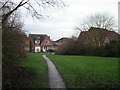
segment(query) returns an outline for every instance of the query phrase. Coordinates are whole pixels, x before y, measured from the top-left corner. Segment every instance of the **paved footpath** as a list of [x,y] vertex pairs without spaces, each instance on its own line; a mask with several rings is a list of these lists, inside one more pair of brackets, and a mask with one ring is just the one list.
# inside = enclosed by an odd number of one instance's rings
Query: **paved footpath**
[[46,55],[42,55],[45,60],[46,60],[48,66],[48,70],[49,84],[49,88],[62,88],[66,89],[65,83],[64,82],[58,71],[55,66],[52,62]]

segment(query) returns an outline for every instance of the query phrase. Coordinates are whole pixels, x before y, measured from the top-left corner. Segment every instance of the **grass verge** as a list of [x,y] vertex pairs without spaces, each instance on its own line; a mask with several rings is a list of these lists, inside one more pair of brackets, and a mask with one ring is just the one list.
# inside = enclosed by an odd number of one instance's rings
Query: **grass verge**
[[112,88],[120,87],[119,84],[120,86],[118,79],[118,58],[102,57],[83,56],[78,56],[56,55],[51,55],[47,54],[47,55],[54,63],[58,69],[58,70],[61,74],[64,79],[66,84],[68,88],[109,88],[107,87]]
[[31,84],[30,88],[48,88],[48,74],[47,65],[45,61],[40,53],[28,53],[27,56],[28,57],[21,61],[23,62],[19,65],[22,67],[27,68],[32,72],[36,74],[34,75],[33,76],[33,80],[31,80],[32,86]]

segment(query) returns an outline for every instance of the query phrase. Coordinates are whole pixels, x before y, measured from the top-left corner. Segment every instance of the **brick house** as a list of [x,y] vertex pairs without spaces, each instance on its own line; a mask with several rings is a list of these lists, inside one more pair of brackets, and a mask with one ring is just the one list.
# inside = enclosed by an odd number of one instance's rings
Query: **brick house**
[[118,40],[120,37],[120,35],[114,31],[111,31],[104,29],[91,27],[88,31],[82,31],[79,36],[77,42],[78,47],[80,47],[81,44],[84,48],[84,46],[89,47],[89,46],[96,47],[100,47],[105,45],[111,41],[116,40]]
[[64,37],[55,41],[53,41],[49,38],[51,37],[46,34],[29,34],[28,38],[26,35],[25,43],[26,41],[26,45],[24,47],[26,52],[48,52],[49,50],[56,51],[59,47],[60,46],[66,43],[69,39],[69,38]]
[[30,52],[47,52],[49,50],[55,50],[58,45],[57,46],[54,42],[53,44],[53,41],[51,41],[50,36],[49,36],[45,34],[29,34],[29,40],[30,48]]

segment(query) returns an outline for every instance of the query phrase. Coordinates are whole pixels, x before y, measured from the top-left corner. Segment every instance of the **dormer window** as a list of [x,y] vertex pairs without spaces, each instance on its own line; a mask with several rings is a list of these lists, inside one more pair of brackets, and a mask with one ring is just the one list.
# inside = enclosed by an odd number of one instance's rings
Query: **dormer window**
[[40,39],[40,37],[37,38]]
[[40,37],[37,37],[35,41],[35,44],[39,44],[40,42]]
[[46,39],[46,44],[49,43],[48,39],[47,41]]
[[40,43],[40,40],[35,40],[35,43],[38,44]]

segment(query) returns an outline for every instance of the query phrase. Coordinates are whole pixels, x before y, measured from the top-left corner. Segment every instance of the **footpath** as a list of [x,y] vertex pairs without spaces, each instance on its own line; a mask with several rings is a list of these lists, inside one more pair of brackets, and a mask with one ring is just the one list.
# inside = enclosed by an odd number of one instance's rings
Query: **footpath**
[[46,60],[48,66],[48,70],[49,84],[49,88],[62,88],[66,89],[66,87],[63,79],[60,75],[60,74],[53,63],[46,55],[42,55],[45,60]]

